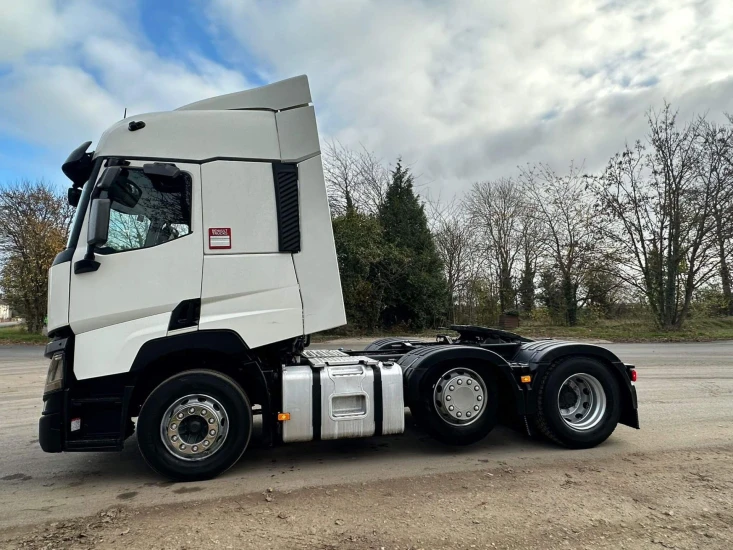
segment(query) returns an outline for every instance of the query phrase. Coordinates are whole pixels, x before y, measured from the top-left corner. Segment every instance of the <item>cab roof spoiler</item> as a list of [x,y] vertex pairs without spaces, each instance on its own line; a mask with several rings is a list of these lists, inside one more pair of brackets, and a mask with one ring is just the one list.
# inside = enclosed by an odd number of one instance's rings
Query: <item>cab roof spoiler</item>
[[301,75],[257,88],[228,94],[198,101],[175,109],[179,111],[186,110],[257,110],[280,111],[308,105],[312,100],[307,75]]

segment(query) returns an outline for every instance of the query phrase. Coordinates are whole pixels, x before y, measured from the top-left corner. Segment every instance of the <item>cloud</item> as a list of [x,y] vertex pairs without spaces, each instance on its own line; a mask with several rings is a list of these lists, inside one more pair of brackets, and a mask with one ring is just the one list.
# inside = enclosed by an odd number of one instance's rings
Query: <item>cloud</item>
[[[129,6],[106,1],[92,3],[71,0],[63,2],[33,0],[15,4],[0,23],[0,138],[19,140],[45,150],[48,161],[41,175],[55,174],[70,150],[83,141],[97,139],[106,128],[121,118],[126,107],[129,114],[171,109],[207,97],[244,89],[251,86],[240,73],[190,51],[182,51],[175,57],[163,57],[156,52],[154,46],[135,24],[135,10]],[[48,163],[55,168],[53,172],[48,171]]]
[[440,2],[430,0],[329,2],[317,0],[272,3],[235,0],[212,0],[209,12],[212,23],[258,57],[272,79],[308,72],[323,132],[350,145],[362,143],[390,160],[402,153],[436,189],[463,190],[471,181],[515,173],[517,165],[530,161],[547,161],[560,169],[574,159],[592,169],[601,168],[614,151],[645,133],[644,112],[651,106],[659,106],[665,98],[683,107],[686,115],[696,112],[733,110],[733,70],[729,62],[733,39],[728,27],[733,18],[733,4],[725,0],[669,2],[663,0],[507,2],[500,3],[471,0]]
[[304,73],[309,75],[323,139],[335,138],[350,146],[364,145],[389,162],[402,155],[434,192],[446,195],[466,189],[473,181],[514,174],[518,165],[539,160],[561,169],[572,160],[598,170],[623,143],[645,135],[644,111],[667,100],[680,107],[683,118],[708,111],[714,116],[733,109],[733,70],[728,59],[733,48],[733,3],[727,0],[557,0],[508,2],[419,0],[290,0],[278,2],[247,0],[199,0],[167,18],[157,4],[103,0],[25,0],[5,10],[0,21],[0,143],[12,138],[42,149],[55,167],[80,140],[95,139],[128,108],[129,114],[174,108],[192,101]]

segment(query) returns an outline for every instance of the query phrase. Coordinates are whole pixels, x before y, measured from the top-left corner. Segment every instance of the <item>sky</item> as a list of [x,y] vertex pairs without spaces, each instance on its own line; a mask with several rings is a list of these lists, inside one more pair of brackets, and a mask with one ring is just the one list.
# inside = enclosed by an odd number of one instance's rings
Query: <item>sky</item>
[[170,109],[207,97],[254,87],[301,74],[309,76],[322,142],[334,139],[349,147],[365,147],[390,164],[400,155],[419,177],[428,194],[444,197],[462,193],[475,181],[515,175],[520,164],[543,162],[560,171],[573,161],[590,171],[601,170],[613,153],[646,134],[645,111],[671,101],[683,120],[706,112],[714,120],[733,110],[733,3],[729,0],[429,0],[178,0],[0,0],[0,184],[20,178],[42,178],[66,186],[60,167],[70,151],[86,139],[96,141],[104,130],[123,116]]

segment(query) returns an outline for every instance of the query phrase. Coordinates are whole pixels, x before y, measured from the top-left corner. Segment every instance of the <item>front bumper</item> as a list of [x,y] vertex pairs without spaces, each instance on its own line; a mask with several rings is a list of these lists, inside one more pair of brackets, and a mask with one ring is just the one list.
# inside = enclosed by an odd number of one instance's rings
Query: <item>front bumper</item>
[[76,381],[73,371],[74,339],[72,334],[67,338],[60,338],[52,342],[46,347],[45,356],[52,361],[54,356],[63,355],[63,375],[60,381],[47,387],[43,397],[44,407],[39,423],[39,442],[43,451],[53,453],[68,451],[121,451],[126,438],[131,435],[134,427],[127,413],[134,386],[128,383],[128,379],[120,375],[101,377],[86,381]]

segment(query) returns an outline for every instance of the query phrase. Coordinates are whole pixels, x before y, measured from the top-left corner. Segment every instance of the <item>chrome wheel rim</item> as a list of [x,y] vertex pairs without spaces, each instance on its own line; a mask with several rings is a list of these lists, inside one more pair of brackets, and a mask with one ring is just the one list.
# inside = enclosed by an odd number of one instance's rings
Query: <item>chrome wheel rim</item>
[[457,426],[464,426],[476,422],[482,415],[486,407],[485,401],[487,394],[486,386],[482,378],[473,370],[464,368],[455,368],[446,372],[436,383],[434,387],[433,405],[442,419],[449,424]]
[[191,394],[176,400],[166,411],[161,419],[160,432],[161,438],[167,450],[178,459],[189,461],[198,461],[207,459],[220,450],[227,437],[229,423],[226,411],[218,400],[210,396],[202,394]]
[[562,384],[558,393],[557,404],[561,416],[567,426],[576,431],[587,431],[593,429],[603,420],[607,407],[607,399],[603,387],[597,378],[589,374],[579,373],[568,377]]

